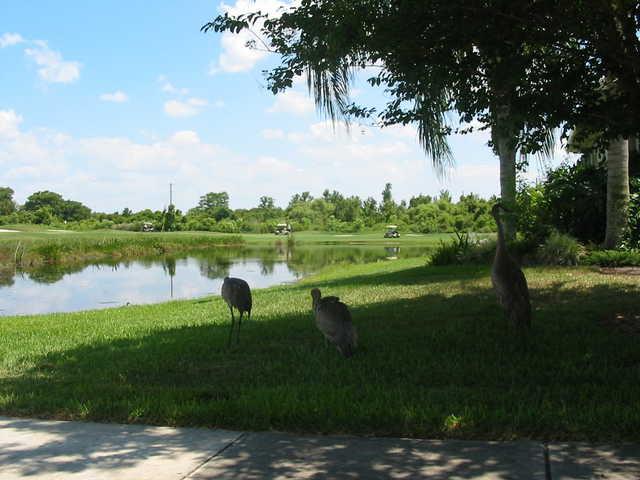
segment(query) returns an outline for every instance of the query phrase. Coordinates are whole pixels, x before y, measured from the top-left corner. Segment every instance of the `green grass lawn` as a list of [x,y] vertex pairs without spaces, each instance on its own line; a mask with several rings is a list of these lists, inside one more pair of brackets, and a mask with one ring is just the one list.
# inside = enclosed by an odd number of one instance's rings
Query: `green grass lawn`
[[[425,437],[640,440],[640,338],[610,329],[600,323],[615,313],[638,313],[640,305],[640,282],[636,276],[606,276],[585,268],[527,268],[534,309],[533,328],[528,346],[515,340],[491,290],[488,267],[424,267],[424,257],[346,267],[337,265],[297,284],[254,291],[253,319],[242,327],[240,346],[225,347],[229,326],[228,312],[220,297],[96,311],[26,317],[0,317],[0,414],[170,425],[213,426],[237,429],[414,436]],[[319,286],[326,295],[338,295],[351,306],[361,345],[353,359],[343,359],[334,348],[327,348],[311,320],[309,288]]]
[[[101,230],[79,231],[63,230],[37,225],[9,225],[0,227],[1,229],[16,230],[16,233],[0,233],[0,243],[20,241],[72,242],[81,239],[91,240],[110,239],[126,239],[147,238],[174,239],[220,237],[235,237],[239,235],[248,243],[260,244],[287,241],[288,237],[270,234],[229,234],[214,232],[154,232],[146,233],[111,230]],[[447,233],[437,234],[423,234],[403,233],[400,239],[390,239],[382,237],[385,232],[343,233],[312,231],[295,232],[292,236],[296,243],[375,243],[395,245],[412,244],[436,244],[441,240],[447,240],[454,235]]]

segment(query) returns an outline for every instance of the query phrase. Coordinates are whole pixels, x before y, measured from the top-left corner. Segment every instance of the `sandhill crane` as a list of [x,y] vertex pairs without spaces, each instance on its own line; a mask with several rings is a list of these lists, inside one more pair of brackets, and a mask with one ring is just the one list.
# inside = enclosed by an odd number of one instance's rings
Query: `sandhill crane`
[[322,298],[320,290],[316,288],[311,290],[312,306],[314,312],[316,325],[325,337],[325,342],[328,341],[334,344],[342,355],[348,358],[352,356],[357,345],[357,333],[355,327],[353,326],[350,312],[347,306],[337,297],[331,296]]
[[499,303],[505,310],[515,328],[522,331],[529,329],[531,325],[531,308],[527,283],[526,279],[521,269],[508,252],[504,236],[504,230],[500,218],[500,210],[511,212],[498,202],[492,207],[492,214],[496,222],[498,231],[498,237],[495,256],[492,268],[491,279]]
[[243,313],[247,311],[248,319],[250,319],[252,306],[252,300],[250,288],[247,282],[238,278],[225,277],[222,285],[221,292],[222,297],[229,307],[231,315],[231,328],[227,344],[230,344],[235,322],[233,307],[239,310],[239,317],[236,341],[239,342],[239,335]]

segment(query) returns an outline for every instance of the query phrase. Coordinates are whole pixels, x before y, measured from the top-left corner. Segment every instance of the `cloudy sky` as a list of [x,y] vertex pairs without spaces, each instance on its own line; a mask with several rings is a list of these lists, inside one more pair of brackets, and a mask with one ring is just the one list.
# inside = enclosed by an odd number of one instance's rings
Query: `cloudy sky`
[[[274,97],[266,88],[261,71],[278,61],[267,54],[246,49],[243,37],[200,33],[200,26],[222,11],[275,10],[284,3],[279,0],[176,1],[112,0],[108,2],[3,0],[0,27],[0,185],[14,188],[19,203],[36,190],[51,190],[101,211],[150,208],[161,209],[168,203],[169,182],[174,184],[174,204],[183,211],[194,206],[204,192],[228,191],[233,209],[256,206],[260,195],[272,196],[283,207],[293,193],[308,191],[317,196],[326,188],[378,199],[386,181],[392,183],[395,199],[407,199],[419,193],[433,194],[448,188],[456,198],[460,193],[476,192],[485,197],[498,192],[498,163],[488,146],[486,133],[451,137],[456,166],[444,181],[438,178],[417,142],[414,129],[409,127],[382,129],[356,125],[349,134],[339,125],[335,128],[316,112],[302,82],[292,90]],[[354,98],[363,102],[381,102],[383,94],[357,84]],[[540,172],[534,167],[529,175],[532,179]],[[554,164],[564,155],[559,150]]]

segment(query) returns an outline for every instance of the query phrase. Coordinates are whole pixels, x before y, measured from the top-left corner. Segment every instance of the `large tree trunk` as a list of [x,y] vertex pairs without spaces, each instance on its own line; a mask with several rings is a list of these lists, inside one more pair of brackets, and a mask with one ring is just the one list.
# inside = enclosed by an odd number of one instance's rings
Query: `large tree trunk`
[[604,243],[604,247],[608,249],[613,249],[619,246],[628,224],[629,184],[629,149],[628,140],[621,138],[617,138],[609,143],[607,150],[607,194],[606,217],[606,234]]
[[[513,210],[516,205],[516,151],[513,145],[512,139],[498,135],[497,142],[497,148],[499,156],[500,166],[500,189],[502,202],[508,209]],[[515,215],[504,215],[504,232],[506,241],[514,241],[516,232]]]
[[[493,114],[495,122],[491,132],[494,149],[499,156],[500,166],[500,187],[501,201],[508,209],[513,211],[516,206],[516,143],[514,140],[514,128],[510,120],[510,109],[508,105],[504,104],[500,104],[494,108]],[[516,219],[514,214],[508,214],[503,216],[504,234],[506,242],[514,241],[516,233]]]

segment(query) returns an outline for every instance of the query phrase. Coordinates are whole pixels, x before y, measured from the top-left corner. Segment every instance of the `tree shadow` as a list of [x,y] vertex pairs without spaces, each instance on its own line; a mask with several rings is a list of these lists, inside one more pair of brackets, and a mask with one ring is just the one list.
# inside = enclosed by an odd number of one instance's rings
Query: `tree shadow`
[[45,475],[71,475],[83,472],[93,476],[84,478],[102,478],[104,472],[121,471],[125,476],[128,469],[139,468],[169,475],[173,478],[183,478],[185,466],[190,466],[190,470],[194,470],[216,453],[241,436],[239,432],[200,429],[173,429],[165,427],[150,427],[139,425],[121,425],[0,418],[3,434],[0,445],[0,470],[11,478],[38,478]]
[[194,474],[194,479],[242,479],[287,478],[332,479],[356,478],[377,479],[400,478],[427,478],[435,480],[492,478],[541,480],[545,478],[543,444],[532,442],[488,442],[421,440],[416,439],[298,436],[280,433],[257,433],[244,436],[205,465]]

